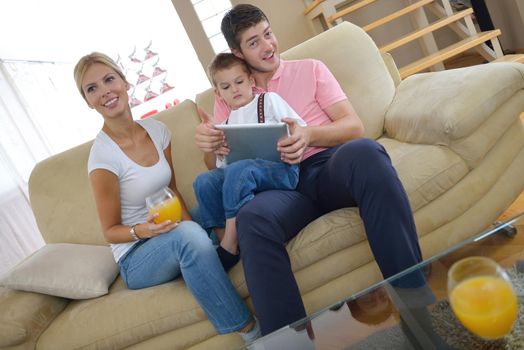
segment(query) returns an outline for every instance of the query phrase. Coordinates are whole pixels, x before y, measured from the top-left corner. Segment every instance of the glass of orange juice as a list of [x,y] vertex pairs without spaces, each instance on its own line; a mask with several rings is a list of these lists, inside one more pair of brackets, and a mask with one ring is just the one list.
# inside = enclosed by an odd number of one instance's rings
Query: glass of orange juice
[[484,257],[469,257],[455,262],[448,272],[448,293],[452,309],[459,320],[470,331],[483,339],[496,339],[507,335],[511,330],[516,319],[518,310],[517,298],[507,273],[494,260]]
[[171,220],[171,222],[177,222],[181,220],[182,216],[182,210],[181,205],[179,200],[172,190],[168,187],[164,187],[146,198],[146,205],[149,210],[149,215],[156,213],[160,214],[153,221],[158,224],[163,222],[167,220]]

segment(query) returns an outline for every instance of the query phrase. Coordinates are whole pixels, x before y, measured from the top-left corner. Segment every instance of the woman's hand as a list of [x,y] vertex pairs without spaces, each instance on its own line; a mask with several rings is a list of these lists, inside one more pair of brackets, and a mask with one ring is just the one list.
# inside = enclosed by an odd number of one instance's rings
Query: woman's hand
[[288,118],[284,118],[281,120],[288,125],[290,132],[290,136],[286,138],[281,139],[277,144],[277,150],[281,153],[281,157],[282,161],[291,164],[295,164],[299,163],[302,159],[304,152],[309,144],[310,139],[310,135],[307,127],[303,127],[297,124],[295,120]]
[[171,220],[167,220],[163,222],[158,224],[153,221],[160,215],[157,213],[152,214],[148,215],[147,222],[135,226],[135,232],[139,238],[143,239],[157,236],[161,234],[166,233],[176,228],[179,222],[172,222]]

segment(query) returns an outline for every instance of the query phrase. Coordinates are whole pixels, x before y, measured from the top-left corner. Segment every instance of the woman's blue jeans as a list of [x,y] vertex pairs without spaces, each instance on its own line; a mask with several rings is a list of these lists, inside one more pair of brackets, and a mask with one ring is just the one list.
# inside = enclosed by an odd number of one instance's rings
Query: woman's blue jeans
[[260,159],[247,159],[234,162],[223,168],[218,168],[198,175],[193,184],[194,189],[199,208],[200,223],[206,229],[217,227],[224,227],[226,219],[235,217],[238,211],[248,202],[254,198],[256,193],[269,190],[294,190],[298,184],[299,174],[299,166],[280,162],[276,162]]
[[182,221],[173,231],[136,243],[119,261],[121,275],[129,289],[139,289],[153,286],[171,281],[178,277],[182,274],[188,288],[206,313],[209,319],[219,334],[229,333],[240,330],[252,320],[252,316],[245,304],[232,285],[219,260],[214,247],[206,232],[196,223],[192,221]]

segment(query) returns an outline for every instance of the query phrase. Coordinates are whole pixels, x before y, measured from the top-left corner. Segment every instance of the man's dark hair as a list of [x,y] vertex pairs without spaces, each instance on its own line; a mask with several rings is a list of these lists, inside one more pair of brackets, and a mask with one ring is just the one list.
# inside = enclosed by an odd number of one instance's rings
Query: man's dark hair
[[245,61],[237,57],[231,53],[219,53],[215,57],[211,63],[208,68],[208,73],[212,81],[214,86],[216,87],[216,82],[215,77],[216,73],[223,70],[232,68],[233,66],[238,65],[249,75],[251,75],[251,71],[250,71],[249,67]]
[[240,50],[240,45],[239,38],[241,33],[251,27],[254,26],[263,21],[269,21],[265,14],[258,7],[248,4],[238,4],[225,14],[221,23],[221,29],[223,36],[224,36],[229,47]]

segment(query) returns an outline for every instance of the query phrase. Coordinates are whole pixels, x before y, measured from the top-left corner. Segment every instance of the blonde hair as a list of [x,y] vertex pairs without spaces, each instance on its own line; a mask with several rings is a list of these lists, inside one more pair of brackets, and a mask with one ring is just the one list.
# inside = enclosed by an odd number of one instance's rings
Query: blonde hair
[[115,61],[108,56],[102,53],[98,52],[91,52],[93,53],[84,56],[78,61],[74,69],[74,77],[76,84],[78,90],[83,98],[87,101],[85,94],[82,88],[82,82],[86,72],[92,65],[97,63],[105,65],[114,70],[127,84],[127,81],[121,69]]

